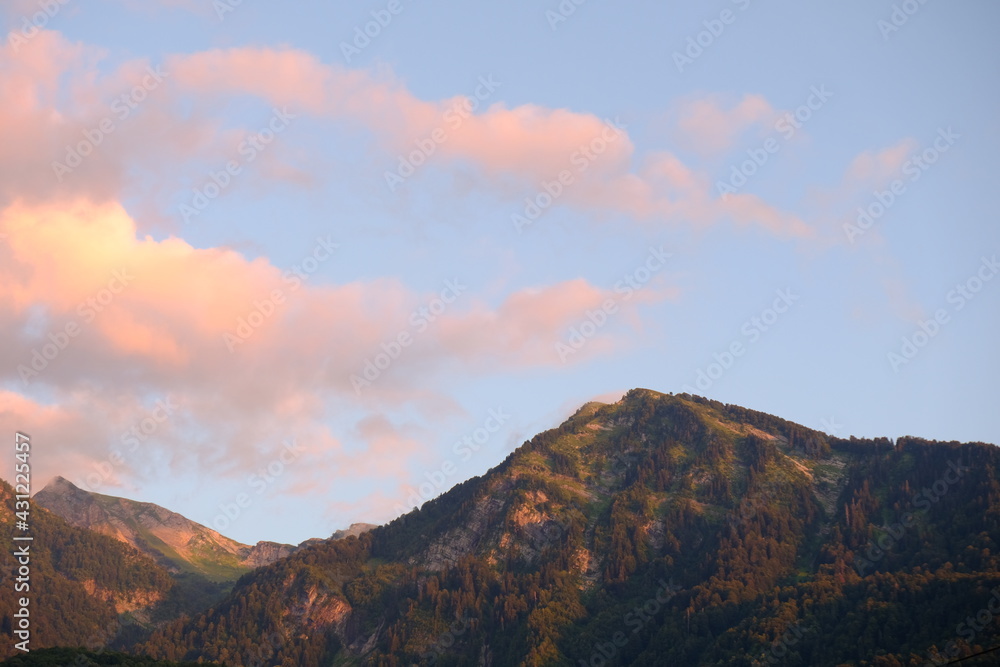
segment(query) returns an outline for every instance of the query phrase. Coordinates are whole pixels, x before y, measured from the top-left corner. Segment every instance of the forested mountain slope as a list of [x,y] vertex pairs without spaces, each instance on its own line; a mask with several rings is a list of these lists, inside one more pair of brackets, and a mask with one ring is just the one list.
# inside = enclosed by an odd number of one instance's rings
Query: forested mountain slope
[[[0,553],[4,591],[0,598],[0,655],[7,656],[14,654],[14,613],[18,610],[17,599],[28,596],[31,628],[30,649],[56,646],[77,646],[100,647],[112,641],[123,629],[122,617],[148,622],[157,611],[172,604],[181,604],[172,597],[176,584],[167,571],[134,549],[109,537],[69,525],[64,520],[42,508],[32,507],[29,516],[29,531],[15,531],[33,538],[30,542],[10,542]],[[7,538],[15,534],[14,495],[12,487],[0,479],[0,523]],[[27,543],[27,575],[18,575],[20,565],[13,553]]]
[[[560,427],[538,435],[481,478],[474,478],[391,523],[356,538],[317,544],[242,577],[229,597],[208,612],[167,626],[136,649],[167,660],[209,659],[235,665],[408,664],[495,665],[751,665],[780,663],[790,665],[924,665],[944,651],[963,656],[998,644],[998,624],[977,622],[1000,583],[1000,451],[993,445],[926,442],[918,439],[839,440],[766,414],[688,396],[633,390],[616,405],[587,404]],[[993,664],[988,656],[965,661],[962,665]]]

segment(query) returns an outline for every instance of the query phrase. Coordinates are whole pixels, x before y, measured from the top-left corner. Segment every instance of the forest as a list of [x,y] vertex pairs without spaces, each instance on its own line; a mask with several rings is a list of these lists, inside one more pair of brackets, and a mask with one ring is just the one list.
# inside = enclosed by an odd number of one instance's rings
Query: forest
[[[123,646],[131,653],[174,662],[204,660],[229,665],[317,666],[330,664],[411,665],[751,665],[916,667],[970,656],[1000,645],[1000,632],[989,611],[1000,592],[1000,454],[995,446],[978,443],[934,442],[913,438],[867,440],[834,438],[765,414],[696,397],[633,390],[618,405],[587,404],[561,426],[531,438],[498,466],[364,536],[315,543],[280,561],[241,576],[229,594],[204,611],[147,624]],[[93,552],[81,536],[47,536],[55,548],[46,603],[76,621],[47,630],[51,645],[73,644],[77,621],[96,634],[115,614],[74,593],[83,579],[98,577],[113,591],[166,591],[168,578],[155,568],[130,568],[126,550]],[[963,660],[962,666],[996,664],[995,653]]]

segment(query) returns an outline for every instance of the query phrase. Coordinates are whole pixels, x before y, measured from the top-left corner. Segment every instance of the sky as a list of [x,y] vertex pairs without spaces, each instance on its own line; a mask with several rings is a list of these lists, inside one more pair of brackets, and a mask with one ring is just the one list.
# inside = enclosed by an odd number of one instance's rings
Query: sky
[[[833,435],[1000,442],[997,406],[1000,246],[995,199],[1000,151],[1000,6],[987,0],[808,3],[719,0],[694,4],[589,0],[487,3],[381,0],[346,3],[207,0],[7,0],[0,13],[0,283],[0,430],[30,434],[33,489],[60,475],[88,490],[158,503],[238,540],[298,543],[359,521],[381,523],[496,465],[532,435],[557,425],[588,400],[616,401],[632,387],[692,393],[780,416]],[[13,447],[4,477],[13,479]]]

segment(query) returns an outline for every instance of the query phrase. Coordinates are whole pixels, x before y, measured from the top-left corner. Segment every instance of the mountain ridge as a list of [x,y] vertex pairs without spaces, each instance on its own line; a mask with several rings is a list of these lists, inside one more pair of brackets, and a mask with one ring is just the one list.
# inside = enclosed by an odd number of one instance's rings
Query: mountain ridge
[[[244,544],[159,505],[84,490],[58,475],[32,497],[34,502],[60,516],[74,526],[91,530],[114,538],[133,547],[152,558],[173,573],[193,572],[215,581],[234,581],[247,571],[279,560],[310,544],[321,542],[325,538],[312,538],[297,545],[286,544],[263,540],[251,545]],[[337,532],[330,539],[361,533],[373,526],[369,524],[354,524],[351,528]]]
[[[254,657],[243,641],[250,628],[282,639],[269,649],[268,664],[320,665],[335,659],[389,665],[420,663],[508,665],[591,664],[764,664],[779,649],[789,665],[903,665],[926,659],[941,645],[969,655],[993,636],[954,639],[954,616],[1000,582],[1000,459],[997,448],[980,443],[935,443],[913,438],[863,440],[835,438],[771,415],[684,394],[670,395],[637,388],[615,404],[586,404],[560,426],[531,438],[497,466],[361,537],[314,545],[241,578],[227,599],[190,621],[176,621],[137,648],[163,659],[207,659],[246,665]],[[871,540],[886,542],[883,524],[920,484],[933,486],[948,461],[958,458],[971,469],[967,476],[938,499],[882,557],[866,566],[861,562]],[[863,619],[874,614],[889,631],[870,628]],[[625,643],[598,653],[620,631]],[[909,604],[894,602],[893,591],[903,591]],[[966,517],[960,509],[982,507]]]
[[[386,524],[335,539],[305,541],[295,552],[242,574],[231,588],[185,601],[200,590],[197,580],[169,585],[161,568],[127,544],[112,540],[111,554],[134,552],[143,581],[159,581],[152,593],[168,611],[144,616],[136,630],[105,630],[105,642],[162,660],[207,661],[231,665],[433,664],[530,665],[758,665],[910,667],[961,658],[971,667],[993,663],[975,654],[1000,643],[998,624],[967,625],[1000,590],[1000,448],[982,443],[934,442],[911,437],[866,439],[834,437],[768,414],[695,396],[635,389],[614,404],[587,403],[560,425],[532,437],[494,467]],[[58,549],[51,555],[69,580],[38,609],[45,618],[64,605],[69,619],[98,604],[105,616],[117,609],[120,624],[133,613],[92,596],[80,601],[76,589],[91,580],[142,607],[147,593],[123,591],[118,575],[85,551],[86,569],[63,563]],[[50,527],[45,541],[107,544],[110,538],[76,527],[40,507]],[[80,645],[68,627],[44,637]],[[5,610],[0,625],[13,621]]]

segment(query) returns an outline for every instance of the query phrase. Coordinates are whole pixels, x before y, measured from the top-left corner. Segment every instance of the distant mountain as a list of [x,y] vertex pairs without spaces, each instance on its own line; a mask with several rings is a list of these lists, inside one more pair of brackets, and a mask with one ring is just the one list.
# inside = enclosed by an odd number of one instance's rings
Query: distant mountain
[[[331,537],[334,540],[347,538],[351,536],[358,537],[367,532],[377,527],[375,524],[363,523],[352,523],[349,528],[335,531]],[[303,544],[299,546],[306,546],[311,542],[309,541],[301,543]]]
[[[98,648],[127,637],[129,624],[150,622],[163,611],[178,608],[178,584],[163,568],[133,548],[103,535],[69,525],[60,517],[41,508],[33,507],[27,517],[28,531],[15,530],[14,493],[8,482],[0,480],[0,530],[8,541],[0,553],[4,592],[0,597],[0,658],[15,654],[14,643],[23,639],[14,637],[16,601],[23,596],[28,598],[32,650],[52,646],[84,646]],[[11,535],[31,536],[32,541],[12,542]],[[189,613],[196,610],[188,606],[183,609]],[[186,591],[182,597],[194,598]],[[23,566],[27,573],[18,573]]]
[[[785,665],[817,667],[938,665],[1000,645],[1000,623],[982,620],[1000,589],[1000,449],[991,445],[929,442],[914,438],[864,440],[832,438],[777,417],[692,396],[633,390],[615,405],[589,403],[562,425],[525,443],[497,467],[388,524],[355,537],[314,544],[242,577],[228,597],[206,612],[168,624],[134,649],[165,660],[214,660],[230,665],[427,664],[503,666],[514,665]],[[964,660],[963,667],[996,664],[993,654]]]
[[[180,616],[200,612],[219,600],[242,574],[295,552],[299,547],[269,542],[245,546],[156,505],[85,492],[60,476],[32,497],[28,521],[31,540],[0,551],[0,571],[8,573],[4,578],[7,594],[0,596],[0,658],[14,656],[7,665],[72,664],[164,664],[147,661],[122,662],[118,654],[48,647],[124,648],[146,638],[153,629]],[[21,655],[15,648],[12,630],[17,627],[15,600],[23,594],[30,598],[31,654]],[[21,534],[15,531],[14,495],[11,485],[0,479],[0,528],[6,535]],[[21,564],[13,549],[27,543],[29,578],[15,582],[11,576]],[[359,535],[374,527],[368,524],[356,524],[339,534]],[[328,540],[312,539],[302,545],[322,544]],[[79,662],[80,653],[98,662]]]
[[151,557],[175,574],[186,572],[199,574],[213,581],[234,581],[251,569],[274,562],[295,552],[296,546],[265,541],[249,546],[228,538],[211,529],[155,504],[95,493],[81,489],[62,477],[57,477],[33,496],[34,503],[60,516],[72,525],[107,535],[132,546]]

